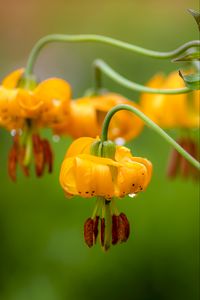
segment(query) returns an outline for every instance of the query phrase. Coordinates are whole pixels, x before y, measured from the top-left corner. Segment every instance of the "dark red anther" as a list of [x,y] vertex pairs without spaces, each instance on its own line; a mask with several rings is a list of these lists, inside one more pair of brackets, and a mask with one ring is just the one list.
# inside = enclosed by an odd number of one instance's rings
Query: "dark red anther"
[[[187,178],[189,174],[190,170],[190,163],[182,156],[181,155],[180,162],[180,174],[185,178]],[[190,140],[188,139],[184,139],[182,143],[182,145],[183,149],[189,153],[190,155],[191,151],[190,145],[191,147]]]
[[118,240],[119,240],[118,233],[118,223],[119,223],[118,219],[119,217],[115,215],[113,215],[112,218],[112,243],[113,245],[117,244]]
[[[174,148],[171,152],[169,159],[168,165],[167,168],[167,175],[169,178],[173,178],[176,177],[177,174],[179,169],[180,162],[181,156],[179,152],[175,149]],[[182,148],[183,146],[184,141],[183,139],[179,139],[181,140],[177,141]]]
[[94,235],[93,234],[94,220],[92,218],[88,218],[85,223],[84,226],[84,237],[85,241],[88,246],[88,247],[92,247],[94,243],[94,238],[93,240]]
[[34,134],[32,137],[33,147],[33,151],[35,163],[35,167],[36,175],[39,177],[43,175],[44,169],[44,158],[43,145],[42,141],[39,136],[40,135]]
[[126,242],[128,240],[130,233],[130,227],[129,222],[125,214],[123,213],[122,212],[119,216],[118,234],[119,241],[122,242]]
[[177,174],[179,166],[180,158],[180,156],[179,151],[178,153],[176,149],[173,149],[170,155],[170,156],[167,168],[167,176],[171,178],[174,178]]
[[21,146],[18,153],[18,158],[19,164],[24,174],[24,175],[28,177],[29,175],[29,170],[28,166],[25,166],[24,163],[25,151],[25,147]]
[[8,157],[8,173],[11,179],[11,180],[15,182],[16,180],[16,174],[18,158],[18,143],[15,139],[12,147],[11,147]]
[[130,225],[128,219],[124,213],[121,213],[119,217],[120,217],[124,224],[125,232],[125,239],[124,241],[128,240],[130,233]]
[[101,226],[100,235],[100,239],[102,247],[104,246],[105,238],[105,218],[101,218]]
[[51,173],[52,173],[53,165],[53,154],[50,144],[48,140],[45,139],[42,141],[43,145],[43,151],[45,164],[47,164],[48,168],[48,172]]

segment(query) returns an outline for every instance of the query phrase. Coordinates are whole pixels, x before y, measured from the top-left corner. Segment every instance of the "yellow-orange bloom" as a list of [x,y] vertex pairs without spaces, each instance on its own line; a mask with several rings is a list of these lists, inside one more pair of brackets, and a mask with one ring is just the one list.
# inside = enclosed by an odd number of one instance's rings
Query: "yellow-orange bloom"
[[0,126],[4,127],[9,130],[14,129],[13,145],[9,153],[8,166],[8,171],[11,178],[14,182],[16,178],[17,163],[20,165],[25,175],[29,176],[29,166],[31,159],[31,155],[34,158],[35,170],[37,176],[43,175],[46,165],[48,168],[48,172],[52,173],[53,154],[49,143],[46,139],[42,139],[39,135],[38,131],[38,127],[46,127],[55,128],[58,124],[62,124],[68,117],[70,107],[69,104],[71,97],[71,89],[69,84],[63,80],[58,78],[51,78],[44,81],[37,85],[37,84],[34,80],[23,78],[24,69],[20,69],[10,74],[4,79],[0,88]]
[[[105,95],[87,97],[81,98],[71,102],[71,109],[69,122],[66,125],[66,126],[57,130],[57,133],[63,133],[65,132],[75,138],[86,136],[95,137],[100,134],[103,121],[106,115],[111,108],[119,104],[128,104],[138,108],[139,106],[131,101],[126,99],[118,94],[108,94],[103,94]],[[122,138],[126,141],[131,139],[137,136],[141,131],[143,127],[143,122],[139,118],[135,116],[131,113],[127,111],[118,111],[113,117],[110,123],[109,130],[109,139],[114,140],[118,138]]]
[[60,121],[64,122],[63,121],[64,117],[67,117],[69,110],[69,104],[71,96],[71,89],[69,84],[63,80],[58,78],[51,78],[44,81],[39,84],[34,83],[33,88],[20,87],[19,83],[22,78],[24,70],[20,69],[9,75],[4,79],[0,88],[0,125],[5,123],[5,127],[7,126],[11,127],[9,122],[6,121],[6,120],[22,118],[25,119],[32,119],[37,121],[37,123],[43,126],[47,126],[52,127]]
[[114,197],[123,197],[129,194],[135,194],[145,189],[151,179],[152,167],[151,163],[146,159],[132,156],[130,151],[127,147],[117,146],[116,148],[115,159],[94,156],[90,154],[90,149],[91,145],[95,140],[91,138],[80,138],[72,143],[67,152],[60,171],[60,183],[66,194],[67,195],[79,195],[86,198],[97,196],[101,196],[110,201]]
[[[195,128],[199,127],[199,113],[200,91],[194,91],[188,94],[171,95],[153,94],[142,94],[140,103],[143,111],[149,117],[160,126],[164,128]],[[171,89],[180,88],[184,87],[184,83],[180,76],[179,76],[177,72],[172,72],[168,77],[164,77],[161,73],[155,76],[147,83],[147,86],[155,88],[167,88]]]

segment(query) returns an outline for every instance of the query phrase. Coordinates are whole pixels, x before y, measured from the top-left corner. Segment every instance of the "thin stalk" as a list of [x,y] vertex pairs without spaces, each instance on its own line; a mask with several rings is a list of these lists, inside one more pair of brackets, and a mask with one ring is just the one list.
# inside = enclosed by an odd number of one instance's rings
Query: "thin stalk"
[[188,161],[195,167],[199,170],[200,170],[200,163],[195,159],[186,151],[176,142],[162,129],[143,113],[138,109],[129,105],[124,104],[120,104],[111,109],[107,114],[104,120],[104,122],[102,128],[102,133],[101,138],[102,142],[107,140],[108,138],[108,130],[110,121],[114,114],[121,110],[125,110],[129,111],[133,113],[143,120],[150,128],[156,132],[164,139],[173,147]]
[[[95,75],[98,74],[98,78],[94,79],[99,83],[101,82],[99,72],[96,71],[99,70],[104,74],[105,74],[116,82],[123,86],[135,91],[148,93],[155,94],[164,94],[171,95],[188,93],[192,91],[192,90],[187,87],[175,89],[164,89],[152,88],[145,86],[139,84],[131,81],[124,77],[114,70],[107,64],[102,60],[98,59],[99,60],[95,60],[94,65],[93,63],[95,70]],[[99,84],[96,84],[96,87],[99,87]]]
[[36,43],[32,49],[28,58],[27,64],[25,72],[25,77],[29,77],[33,72],[34,65],[38,55],[42,48],[49,43],[56,42],[93,42],[105,44],[124,49],[136,53],[154,58],[162,59],[166,59],[173,58],[191,48],[200,46],[200,41],[196,40],[187,42],[174,50],[167,52],[160,52],[143,48],[138,46],[105,36],[90,34],[73,35],[59,34],[51,34],[53,35],[48,35],[42,38]]
[[32,146],[33,148],[32,141],[32,133],[30,129],[27,133],[27,136],[25,146],[26,147],[25,150],[24,163],[23,161],[24,166],[29,166],[31,160],[32,152]]
[[105,235],[104,250],[106,251],[110,248],[112,236],[112,221],[111,206],[109,201],[108,203],[105,199]]

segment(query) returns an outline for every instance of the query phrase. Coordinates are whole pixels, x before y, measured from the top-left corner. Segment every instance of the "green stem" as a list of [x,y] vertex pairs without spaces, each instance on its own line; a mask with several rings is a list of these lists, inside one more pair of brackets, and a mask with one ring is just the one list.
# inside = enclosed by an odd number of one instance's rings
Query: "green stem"
[[106,199],[105,202],[105,237],[104,250],[106,251],[110,248],[112,235],[112,217],[110,203],[109,201],[108,203]]
[[[96,68],[97,69],[98,69],[119,84],[132,90],[154,94],[166,94],[170,95],[188,93],[192,91],[192,90],[187,87],[175,89],[164,89],[152,88],[138,84],[127,79],[118,73],[102,60],[99,59],[94,61],[95,74],[97,74]],[[102,82],[99,79],[99,73],[98,76],[98,82]]]
[[118,40],[104,36],[91,34],[74,35],[58,34],[51,34],[53,35],[48,35],[42,38],[37,42],[33,48],[29,56],[25,72],[25,77],[27,77],[33,73],[34,64],[40,51],[46,44],[54,42],[94,42],[106,44],[110,45],[130,51],[147,56],[154,58],[163,59],[173,58],[189,49],[189,48],[196,47],[200,46],[200,41],[196,40],[192,41],[186,43],[174,50],[167,52],[161,52],[150,50]]
[[104,120],[103,126],[102,129],[102,134],[101,138],[102,142],[107,140],[109,138],[107,137],[109,124],[111,119],[115,113],[121,110],[126,110],[132,112],[140,118],[152,129],[156,132],[164,139],[173,147],[187,160],[195,167],[199,170],[200,170],[200,163],[196,160],[186,151],[177,143],[163,130],[149,118],[146,115],[136,108],[129,105],[124,104],[120,104],[111,109],[107,114]]
[[31,160],[32,152],[32,133],[31,129],[30,129],[27,134],[26,142],[25,143],[25,148],[26,146],[25,150],[24,163],[23,161],[24,166],[29,166]]

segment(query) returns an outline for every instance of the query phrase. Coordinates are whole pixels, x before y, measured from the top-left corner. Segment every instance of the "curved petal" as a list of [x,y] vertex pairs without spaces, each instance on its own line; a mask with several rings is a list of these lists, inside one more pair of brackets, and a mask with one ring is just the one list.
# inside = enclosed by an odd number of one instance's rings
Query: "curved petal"
[[118,146],[116,147],[115,160],[119,162],[124,160],[126,161],[132,158],[132,155],[130,149],[129,149],[126,147],[122,146]]
[[70,105],[70,112],[68,132],[72,137],[77,138],[83,136],[85,136],[96,137],[100,132],[97,122],[96,117],[96,113],[88,98],[83,98],[75,101],[72,101]]
[[43,104],[43,102],[37,98],[35,96],[33,93],[27,90],[19,89],[16,100],[21,108],[23,117],[28,118],[36,118],[40,112]]
[[81,196],[86,198],[96,196],[101,196],[106,198],[109,199],[113,196],[114,190],[114,186],[112,180],[112,178],[109,166],[105,165],[106,164],[97,163],[94,161],[90,159],[90,155],[88,160],[84,157],[80,155],[81,156],[79,156],[75,158],[76,180],[76,184],[78,191]]
[[77,195],[78,194],[76,186],[75,175],[75,173],[74,158],[72,157],[65,159],[64,160],[61,167],[59,179],[60,183],[62,187],[66,193],[67,194],[73,195]]
[[82,153],[90,154],[90,148],[91,144],[95,141],[95,139],[88,137],[81,137],[73,142],[68,149],[65,157],[69,157],[76,156]]
[[24,72],[24,69],[22,68],[20,69],[19,69],[11,73],[7,76],[6,76],[2,82],[3,87],[10,89],[12,89],[16,88],[18,83]]
[[132,161],[133,161],[143,164],[146,168],[147,172],[143,188],[145,189],[149,183],[151,179],[152,175],[152,164],[149,160],[139,157],[132,157]]
[[51,78],[42,82],[35,88],[34,93],[36,97],[42,101],[43,101],[49,105],[59,105],[63,102],[68,101],[68,104],[71,97],[71,87],[67,81],[57,78]]
[[132,162],[124,163],[124,166],[118,168],[117,185],[119,195],[115,195],[121,197],[122,197],[128,194],[138,193],[139,192],[143,190],[148,176],[148,173],[146,168],[143,164],[136,162]]

